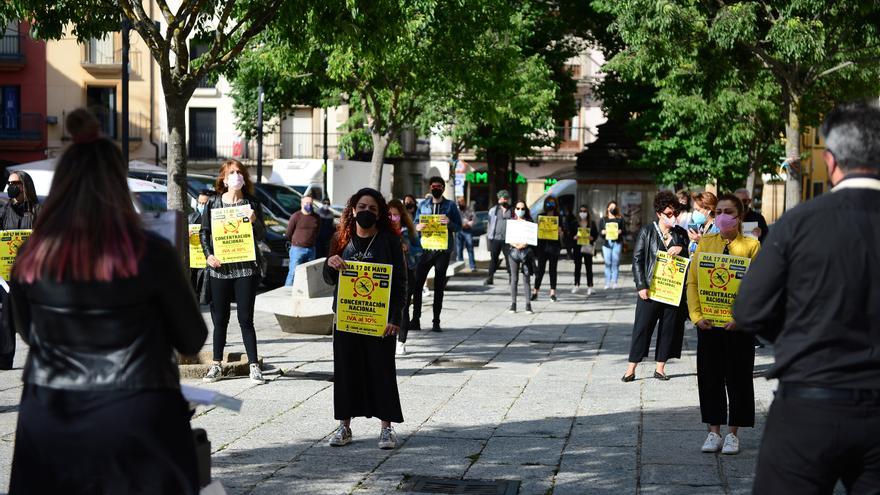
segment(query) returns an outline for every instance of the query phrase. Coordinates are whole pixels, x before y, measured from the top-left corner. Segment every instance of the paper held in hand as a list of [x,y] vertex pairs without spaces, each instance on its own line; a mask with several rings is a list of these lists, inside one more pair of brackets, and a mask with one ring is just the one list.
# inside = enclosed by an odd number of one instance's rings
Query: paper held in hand
[[10,230],[0,231],[0,278],[6,280],[10,279],[12,267],[20,247],[30,236],[32,231],[27,228],[22,230]]
[[383,336],[389,320],[389,311],[393,265],[350,261],[346,261],[346,268],[340,272],[337,293],[337,327],[339,331],[379,337]]
[[250,220],[251,206],[246,205],[233,207],[211,209],[211,226],[214,252],[214,256],[224,263],[256,261],[256,254],[253,233],[253,226]]
[[610,241],[614,241],[618,240],[619,236],[619,224],[615,222],[607,222],[605,226],[605,232],[606,230],[605,238]]
[[201,244],[200,238],[201,224],[189,224],[188,228],[189,238],[189,267],[195,269],[205,269],[207,264]]
[[666,251],[658,251],[647,296],[652,300],[678,307],[680,304],[687,273],[687,269],[690,259],[682,257],[669,255]]
[[526,244],[536,246],[538,239],[538,225],[532,222],[517,220],[507,220],[506,227],[505,242],[511,245]]
[[552,240],[554,241],[559,240],[559,216],[550,216],[538,215],[538,239],[543,240]]
[[589,245],[593,243],[590,239],[590,228],[578,228],[578,232],[577,245]]
[[758,222],[742,222],[742,232],[743,236],[748,237],[754,239],[758,239],[758,236],[755,236],[753,231],[759,228]]
[[424,226],[421,232],[421,245],[424,250],[444,250],[448,249],[448,226],[441,223],[441,219],[445,218],[445,215],[420,215],[418,222]]
[[691,269],[697,269],[697,279],[701,311],[705,319],[711,322],[713,326],[720,327],[733,320],[732,313],[732,308],[739,289],[740,283],[747,271],[751,260],[747,258],[713,253],[698,253],[695,266]]

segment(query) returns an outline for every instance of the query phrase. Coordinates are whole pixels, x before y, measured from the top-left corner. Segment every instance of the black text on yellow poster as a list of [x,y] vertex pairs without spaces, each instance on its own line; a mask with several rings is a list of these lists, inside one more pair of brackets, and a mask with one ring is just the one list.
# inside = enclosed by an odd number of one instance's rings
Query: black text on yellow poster
[[664,251],[657,251],[657,259],[654,265],[651,281],[648,291],[648,295],[650,299],[675,306],[680,304],[687,273],[687,268],[689,263],[689,259],[677,256],[672,256]]
[[346,268],[340,273],[337,297],[337,329],[341,331],[379,337],[383,336],[389,317],[389,307],[391,287],[392,265],[346,261]]
[[589,245],[593,243],[590,239],[590,228],[578,228],[578,232],[577,245]]
[[605,226],[605,238],[610,241],[614,241],[618,240],[619,236],[619,224],[615,222],[608,222]]
[[24,242],[31,234],[31,230],[8,230],[4,231],[0,231],[0,276],[5,280],[9,280],[13,265],[19,249]]
[[559,240],[559,226],[558,221],[559,217],[555,216],[550,216],[538,215],[538,239],[543,240]]
[[200,236],[201,224],[191,224],[188,226],[189,240],[189,267],[195,269],[202,269],[206,267],[206,261],[200,240]]
[[423,249],[430,250],[444,250],[448,249],[448,230],[447,225],[442,224],[441,221],[446,215],[420,215],[419,221],[423,226],[421,233],[421,245]]
[[252,261],[256,260],[252,223],[249,218],[251,210],[249,206],[238,206],[236,207],[220,208],[211,210],[211,224],[214,254],[222,263],[228,263]]
[[720,327],[732,320],[732,307],[739,289],[740,282],[744,277],[750,263],[750,258],[711,253],[698,253],[696,262],[697,278],[700,304],[703,317],[715,326]]

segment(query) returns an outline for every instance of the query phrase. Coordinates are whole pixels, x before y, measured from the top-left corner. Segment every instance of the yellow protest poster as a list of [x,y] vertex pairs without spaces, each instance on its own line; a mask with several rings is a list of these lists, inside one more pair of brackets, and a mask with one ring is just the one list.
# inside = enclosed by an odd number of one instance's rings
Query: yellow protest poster
[[222,263],[228,263],[252,261],[256,260],[253,232],[253,227],[250,221],[249,214],[250,207],[246,206],[211,209],[211,224],[214,254]]
[[741,281],[745,275],[751,260],[747,258],[713,253],[697,253],[696,265],[699,296],[699,301],[704,318],[711,322],[714,326],[720,327],[732,320],[732,309]]
[[201,224],[189,224],[188,228],[189,236],[189,267],[195,269],[201,269],[205,268],[207,264],[201,244],[200,239]]
[[379,337],[383,336],[389,319],[389,310],[391,287],[392,265],[383,264],[346,261],[346,268],[340,272],[337,296],[337,329],[341,331]]
[[678,256],[673,256],[664,251],[658,251],[648,292],[649,298],[655,301],[676,306],[680,304],[687,273],[687,269],[690,259]]
[[538,215],[538,240],[559,240],[559,216],[550,216]]
[[619,236],[619,224],[616,222],[606,222],[605,227],[605,238],[610,241],[614,241],[618,240]]
[[446,215],[420,215],[418,222],[424,226],[421,232],[421,245],[424,250],[444,250],[448,249],[448,230],[447,225],[442,224],[441,220]]
[[589,245],[593,243],[590,239],[590,228],[578,228],[578,232],[577,245]]
[[19,249],[24,242],[30,236],[32,231],[28,230],[12,230],[0,231],[0,276],[5,280],[9,280],[11,273],[13,264],[17,255]]

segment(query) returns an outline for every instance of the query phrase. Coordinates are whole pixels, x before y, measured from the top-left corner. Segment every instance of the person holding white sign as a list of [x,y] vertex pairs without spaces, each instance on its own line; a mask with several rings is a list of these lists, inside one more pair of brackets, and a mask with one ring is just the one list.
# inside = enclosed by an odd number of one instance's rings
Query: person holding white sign
[[[530,284],[530,278],[534,270],[534,254],[531,246],[525,243],[510,243],[508,261],[510,265],[510,282],[511,304],[508,312],[515,313],[517,309],[517,288],[520,272],[522,273],[523,279],[524,297],[526,305],[526,314],[533,314],[531,306],[530,295],[531,291]],[[515,204],[514,215],[511,219],[507,220],[509,228],[513,227],[517,222],[532,222],[530,212],[525,203],[520,201]]]
[[[395,343],[402,321],[407,289],[407,267],[400,238],[390,218],[388,205],[380,192],[370,188],[362,188],[350,198],[342,214],[337,232],[323,270],[323,277],[328,284],[339,285],[340,272],[346,270],[346,261],[391,265],[390,294],[384,336],[375,336],[341,331],[334,325],[333,351],[334,369],[334,417],[341,422],[329,442],[330,446],[340,447],[349,444],[353,438],[350,423],[352,417],[377,417],[381,422],[378,446],[382,449],[394,449],[398,443],[391,423],[403,423],[403,418],[397,384],[395,360]],[[334,291],[333,311],[338,315],[338,293]]]
[[[214,382],[222,377],[221,363],[223,359],[228,324],[231,312],[231,303],[235,300],[238,320],[249,364],[250,378],[254,383],[264,383],[258,359],[256,334],[253,319],[256,294],[261,276],[259,265],[260,251],[257,245],[266,234],[261,205],[253,195],[254,187],[246,167],[238,160],[227,160],[222,164],[215,185],[216,195],[207,204],[202,217],[201,241],[208,265],[207,269],[211,295],[211,314],[214,328],[213,335],[213,362],[203,381]],[[224,262],[215,255],[212,215],[212,209],[243,207],[247,215],[242,221],[251,224],[254,248],[257,257],[255,261]]]

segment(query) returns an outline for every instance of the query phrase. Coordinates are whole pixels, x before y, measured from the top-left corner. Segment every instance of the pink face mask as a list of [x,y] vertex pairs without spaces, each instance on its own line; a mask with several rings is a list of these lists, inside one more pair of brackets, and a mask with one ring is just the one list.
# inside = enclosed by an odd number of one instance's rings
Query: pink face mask
[[401,218],[399,215],[391,215],[390,218],[393,223],[399,223]]
[[721,214],[716,216],[715,223],[721,232],[730,232],[736,230],[738,226],[737,218],[731,215],[727,214]]

